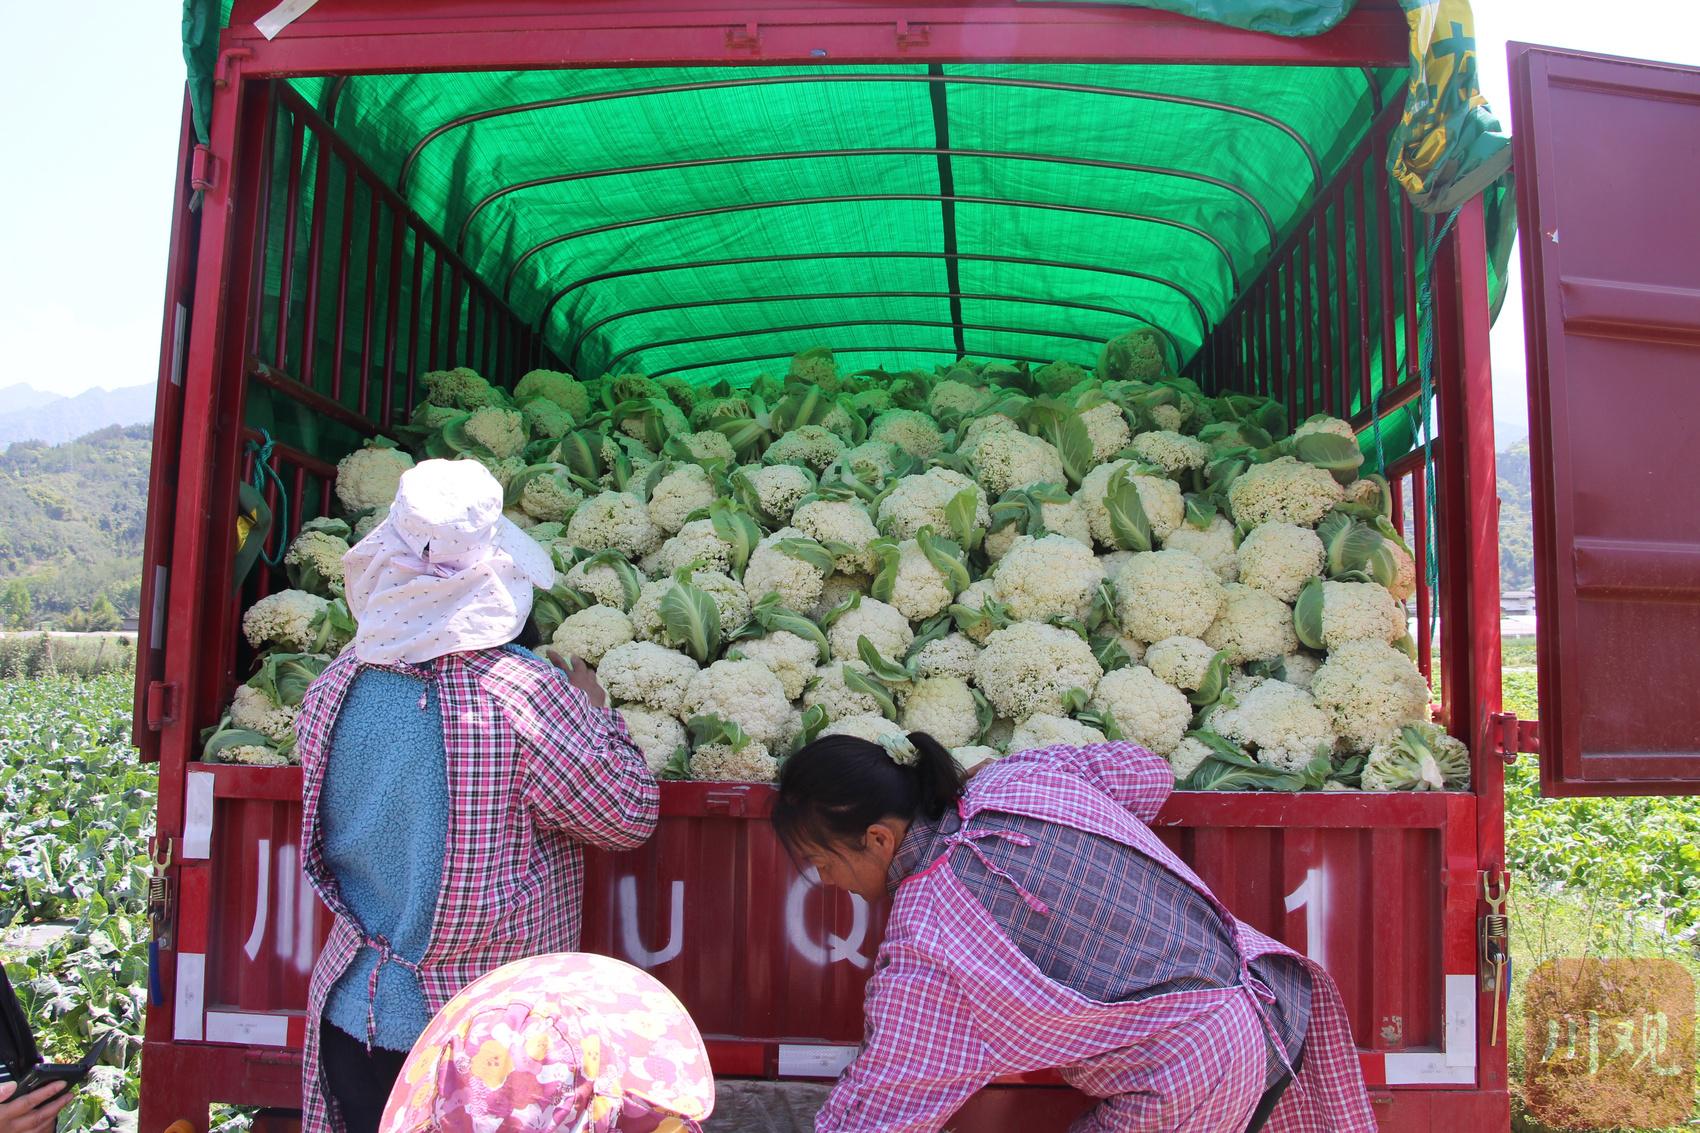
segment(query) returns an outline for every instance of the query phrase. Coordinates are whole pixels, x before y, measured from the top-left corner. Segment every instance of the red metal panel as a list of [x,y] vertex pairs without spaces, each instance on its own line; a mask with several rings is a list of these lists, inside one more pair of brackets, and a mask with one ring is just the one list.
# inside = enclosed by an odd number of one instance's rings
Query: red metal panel
[[193,270],[199,227],[197,215],[190,210],[189,166],[195,142],[188,101],[185,95],[167,264],[164,312],[157,385],[139,604],[133,740],[146,762],[159,760],[159,735],[147,727],[149,685],[163,679],[168,579],[173,560],[170,539],[175,517],[175,484],[184,400],[183,374],[187,363],[188,337],[194,294]]
[[[1700,779],[1700,700],[1693,695],[1692,643],[1700,633],[1700,515],[1691,504],[1700,490],[1700,470],[1689,460],[1625,461],[1623,452],[1690,453],[1700,441],[1694,376],[1700,369],[1700,198],[1700,151],[1689,142],[1700,133],[1700,70],[1510,44],[1530,406],[1544,792],[1559,795],[1688,793]],[[1658,406],[1658,412],[1626,416],[1621,406]]]
[[1408,61],[1408,26],[1392,4],[1359,4],[1335,29],[1321,36],[1294,38],[1255,33],[1148,9],[1107,5],[935,4],[904,8],[845,5],[801,6],[790,0],[727,7],[722,0],[687,0],[669,5],[587,0],[564,6],[451,0],[425,5],[409,0],[350,0],[308,11],[268,43],[251,24],[270,7],[265,0],[244,0],[236,5],[224,41],[253,49],[249,74],[284,75],[723,63],[908,63],[1004,60],[1022,62],[1140,62],[1403,67]]

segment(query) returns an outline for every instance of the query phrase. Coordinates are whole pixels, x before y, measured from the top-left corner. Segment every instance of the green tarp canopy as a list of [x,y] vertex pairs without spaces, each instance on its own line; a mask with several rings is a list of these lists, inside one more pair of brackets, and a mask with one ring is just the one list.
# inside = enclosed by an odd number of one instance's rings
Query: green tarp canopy
[[[831,345],[844,367],[931,368],[956,356],[1093,363],[1103,340],[1142,324],[1160,329],[1184,363],[1366,132],[1378,109],[1419,85],[1390,154],[1393,175],[1423,205],[1450,204],[1445,194],[1495,174],[1492,121],[1475,92],[1473,66],[1435,63],[1434,28],[1469,9],[1463,0],[1434,0],[1413,19],[1413,69],[1149,65],[920,65],[599,69],[298,79],[293,84],[545,339],[571,372],[678,373],[696,385],[727,379],[740,386],[806,346]],[[192,79],[225,18],[211,0],[187,0],[184,32]],[[1492,195],[1493,218],[1510,217],[1503,182]],[[1324,30],[1301,20],[1288,33]]]

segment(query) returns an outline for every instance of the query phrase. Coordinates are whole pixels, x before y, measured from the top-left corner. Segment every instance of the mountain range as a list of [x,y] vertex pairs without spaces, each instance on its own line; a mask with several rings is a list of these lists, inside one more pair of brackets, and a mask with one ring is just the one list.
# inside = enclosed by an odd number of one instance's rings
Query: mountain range
[[0,389],[0,446],[19,441],[39,441],[49,445],[57,445],[107,427],[152,424],[157,389],[153,383],[124,387],[109,391],[95,387],[71,398],[37,390],[24,382]]

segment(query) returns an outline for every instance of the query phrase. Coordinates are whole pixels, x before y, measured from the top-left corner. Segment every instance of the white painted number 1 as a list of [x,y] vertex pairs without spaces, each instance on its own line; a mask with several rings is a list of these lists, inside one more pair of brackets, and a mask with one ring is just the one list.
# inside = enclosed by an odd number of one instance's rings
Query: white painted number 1
[[1289,914],[1301,908],[1305,909],[1306,925],[1305,955],[1325,968],[1325,916],[1327,900],[1327,874],[1323,867],[1308,869],[1305,881],[1285,898],[1285,909]]

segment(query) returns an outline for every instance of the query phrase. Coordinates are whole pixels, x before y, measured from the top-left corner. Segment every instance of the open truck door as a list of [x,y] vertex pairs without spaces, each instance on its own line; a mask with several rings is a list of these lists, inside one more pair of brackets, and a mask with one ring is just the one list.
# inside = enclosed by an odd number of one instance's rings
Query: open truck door
[[1700,791],[1700,706],[1694,660],[1700,635],[1700,362],[1700,69],[1510,43],[1515,156],[1525,310],[1537,604],[1542,787],[1547,795],[1641,795]]

